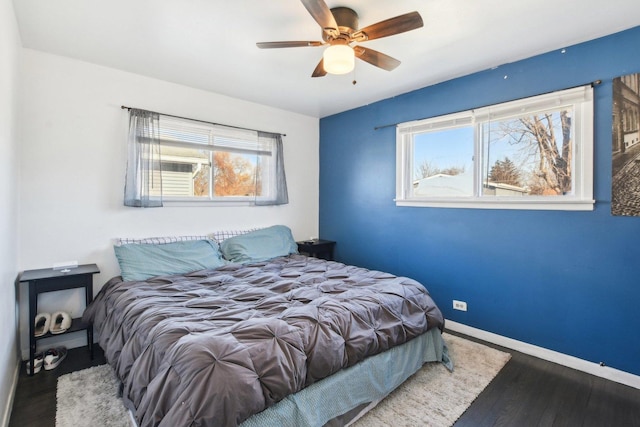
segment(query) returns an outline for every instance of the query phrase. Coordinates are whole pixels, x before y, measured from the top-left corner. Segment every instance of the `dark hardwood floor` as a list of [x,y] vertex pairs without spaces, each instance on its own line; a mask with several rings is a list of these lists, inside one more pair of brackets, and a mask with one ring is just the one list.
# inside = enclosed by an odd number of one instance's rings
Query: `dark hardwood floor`
[[56,369],[48,371],[42,370],[31,377],[27,375],[24,362],[21,367],[10,420],[9,427],[55,427],[57,377],[75,371],[106,363],[102,349],[96,344],[94,348],[94,360],[90,359],[88,348],[84,347],[69,350],[66,358]]
[[456,334],[512,354],[511,359],[455,424],[456,427],[509,426],[525,427],[530,426],[555,426],[631,427],[640,426],[640,390],[511,350],[462,335]]
[[[606,380],[491,344],[483,343],[512,354],[512,358],[456,423],[455,427],[508,426],[588,426],[601,427],[616,426],[627,427],[640,426],[640,390]],[[70,372],[105,363],[103,351],[96,345],[94,361],[89,360],[87,348],[71,349],[67,358],[56,370],[42,371],[32,377],[27,376],[23,366],[21,370],[9,427],[55,427],[57,377]]]

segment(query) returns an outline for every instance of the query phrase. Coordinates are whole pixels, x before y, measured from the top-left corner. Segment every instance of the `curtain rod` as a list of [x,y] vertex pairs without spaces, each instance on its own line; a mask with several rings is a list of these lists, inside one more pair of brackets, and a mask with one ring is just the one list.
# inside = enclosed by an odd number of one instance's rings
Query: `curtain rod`
[[[543,95],[563,90],[568,90],[577,88],[583,86],[589,85],[593,87],[598,85],[602,83],[602,80],[596,80],[589,83],[574,86],[568,88],[555,90],[532,96],[536,96]],[[394,127],[405,122],[398,122],[396,123],[388,124],[374,127],[374,131],[390,127]],[[465,111],[488,107],[496,104],[485,104],[487,105],[466,109],[451,113],[446,113],[446,115],[459,113]],[[420,119],[408,120],[411,121],[416,121],[423,120],[436,116],[427,116],[429,117],[418,118]],[[507,102],[515,101],[528,98],[529,97],[524,97],[506,101]]]
[[[288,135],[282,133],[276,132],[270,132],[257,130],[244,127],[229,125],[191,118],[174,115],[168,114],[147,110],[144,111],[148,111],[165,116],[170,117],[188,120],[209,124],[228,127],[231,128],[245,130],[261,132],[275,134],[285,137]],[[130,107],[122,105],[120,109],[125,109],[129,110],[134,109],[139,109],[134,107]]]

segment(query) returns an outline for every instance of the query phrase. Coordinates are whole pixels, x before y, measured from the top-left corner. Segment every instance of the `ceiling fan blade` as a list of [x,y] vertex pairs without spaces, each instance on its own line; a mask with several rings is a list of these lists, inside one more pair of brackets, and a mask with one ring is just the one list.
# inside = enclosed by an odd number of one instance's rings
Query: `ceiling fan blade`
[[327,73],[324,68],[323,62],[324,60],[322,59],[318,64],[314,70],[312,74],[312,77],[321,77],[326,75]]
[[323,0],[301,0],[301,2],[314,19],[324,30],[337,33],[338,31],[338,25],[330,9]]
[[391,71],[400,65],[400,61],[394,58],[380,52],[374,50],[359,46],[354,47],[355,56],[360,59],[373,65],[388,71]]
[[372,40],[397,34],[413,30],[424,26],[423,21],[420,15],[417,11],[409,13],[385,20],[366,27],[354,33],[353,38],[358,41]]
[[318,41],[276,41],[274,42],[260,42],[256,43],[257,47],[262,49],[277,48],[302,47],[310,47],[321,46],[325,43]]

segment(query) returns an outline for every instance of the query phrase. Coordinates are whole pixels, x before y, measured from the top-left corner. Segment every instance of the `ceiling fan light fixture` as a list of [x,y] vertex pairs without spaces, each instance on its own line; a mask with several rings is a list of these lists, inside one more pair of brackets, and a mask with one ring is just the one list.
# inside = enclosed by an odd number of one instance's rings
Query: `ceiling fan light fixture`
[[339,7],[329,8],[324,0],[301,0],[302,4],[321,28],[323,41],[285,41],[263,42],[257,43],[257,47],[262,49],[323,46],[330,45],[323,53],[323,58],[316,66],[311,75],[312,78],[321,77],[327,74],[345,74],[351,72],[354,68],[356,58],[386,71],[391,71],[400,65],[400,61],[376,50],[365,48],[355,44],[391,36],[420,28],[424,25],[422,18],[417,11],[407,13],[372,24],[360,29],[358,15],[354,10],[347,7]]
[[323,64],[324,68],[327,73],[340,75],[348,73],[354,69],[355,63],[355,56],[354,51],[350,46],[342,44],[333,45],[324,50],[323,57]]

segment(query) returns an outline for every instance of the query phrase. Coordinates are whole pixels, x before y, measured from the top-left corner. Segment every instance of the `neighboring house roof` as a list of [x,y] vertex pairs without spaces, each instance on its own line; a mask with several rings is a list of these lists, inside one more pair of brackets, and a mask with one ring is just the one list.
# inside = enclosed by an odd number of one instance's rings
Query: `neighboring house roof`
[[473,175],[468,172],[456,175],[438,174],[427,177],[414,182],[414,195],[419,196],[437,197],[466,196],[473,196]]
[[[457,175],[437,174],[414,181],[414,195],[418,196],[437,197],[473,196],[473,175],[469,172],[465,172]],[[496,195],[523,195],[528,194],[528,189],[523,187],[489,181],[485,181],[484,185],[486,189],[494,190]]]

